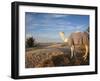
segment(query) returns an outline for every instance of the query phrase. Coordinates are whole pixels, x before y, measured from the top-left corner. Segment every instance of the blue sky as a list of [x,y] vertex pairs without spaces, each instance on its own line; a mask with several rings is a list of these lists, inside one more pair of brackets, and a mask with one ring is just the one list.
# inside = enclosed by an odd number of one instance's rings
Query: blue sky
[[59,32],[64,32],[66,37],[68,37],[72,32],[79,31],[84,31],[88,28],[89,24],[89,16],[87,15],[78,15],[64,14],[60,14],[44,13],[40,13],[26,12],[25,15],[25,22],[26,38],[32,36],[34,37],[37,42],[62,42],[62,41],[59,35]]

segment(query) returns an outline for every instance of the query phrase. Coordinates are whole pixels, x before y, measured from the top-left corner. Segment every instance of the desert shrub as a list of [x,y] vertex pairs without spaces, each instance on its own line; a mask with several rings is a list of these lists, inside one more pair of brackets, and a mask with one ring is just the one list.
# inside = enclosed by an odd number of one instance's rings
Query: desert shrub
[[32,37],[30,37],[26,39],[26,47],[34,47],[35,45],[35,39]]

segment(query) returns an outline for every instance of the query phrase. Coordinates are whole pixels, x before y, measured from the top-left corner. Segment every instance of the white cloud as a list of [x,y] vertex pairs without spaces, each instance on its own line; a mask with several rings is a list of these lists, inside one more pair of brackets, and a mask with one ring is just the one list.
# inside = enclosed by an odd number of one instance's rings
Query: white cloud
[[60,15],[56,14],[58,15],[53,15],[51,16],[57,18],[62,17],[67,17],[69,15],[59,14]]

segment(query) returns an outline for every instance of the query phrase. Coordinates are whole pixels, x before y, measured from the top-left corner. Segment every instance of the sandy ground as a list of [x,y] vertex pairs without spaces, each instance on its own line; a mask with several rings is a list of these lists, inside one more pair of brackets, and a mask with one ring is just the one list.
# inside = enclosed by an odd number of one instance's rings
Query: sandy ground
[[58,66],[56,67],[61,66],[68,66],[83,65],[89,65],[89,58],[87,58],[84,62],[83,57],[84,53],[82,53],[83,51],[78,50],[75,57],[71,58],[70,57],[71,52],[69,46],[65,46],[61,44],[49,44],[51,45],[47,44],[49,45],[44,44],[43,46],[43,44],[38,48],[31,48],[27,49],[25,56],[25,67],[27,68],[42,67],[54,67]]

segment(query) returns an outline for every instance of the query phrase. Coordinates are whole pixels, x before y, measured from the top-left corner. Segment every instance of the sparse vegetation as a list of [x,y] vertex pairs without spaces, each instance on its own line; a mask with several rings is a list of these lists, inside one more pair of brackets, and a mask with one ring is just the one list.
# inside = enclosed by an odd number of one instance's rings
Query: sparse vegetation
[[28,48],[36,46],[35,45],[35,39],[32,37],[30,37],[26,39],[26,47]]

